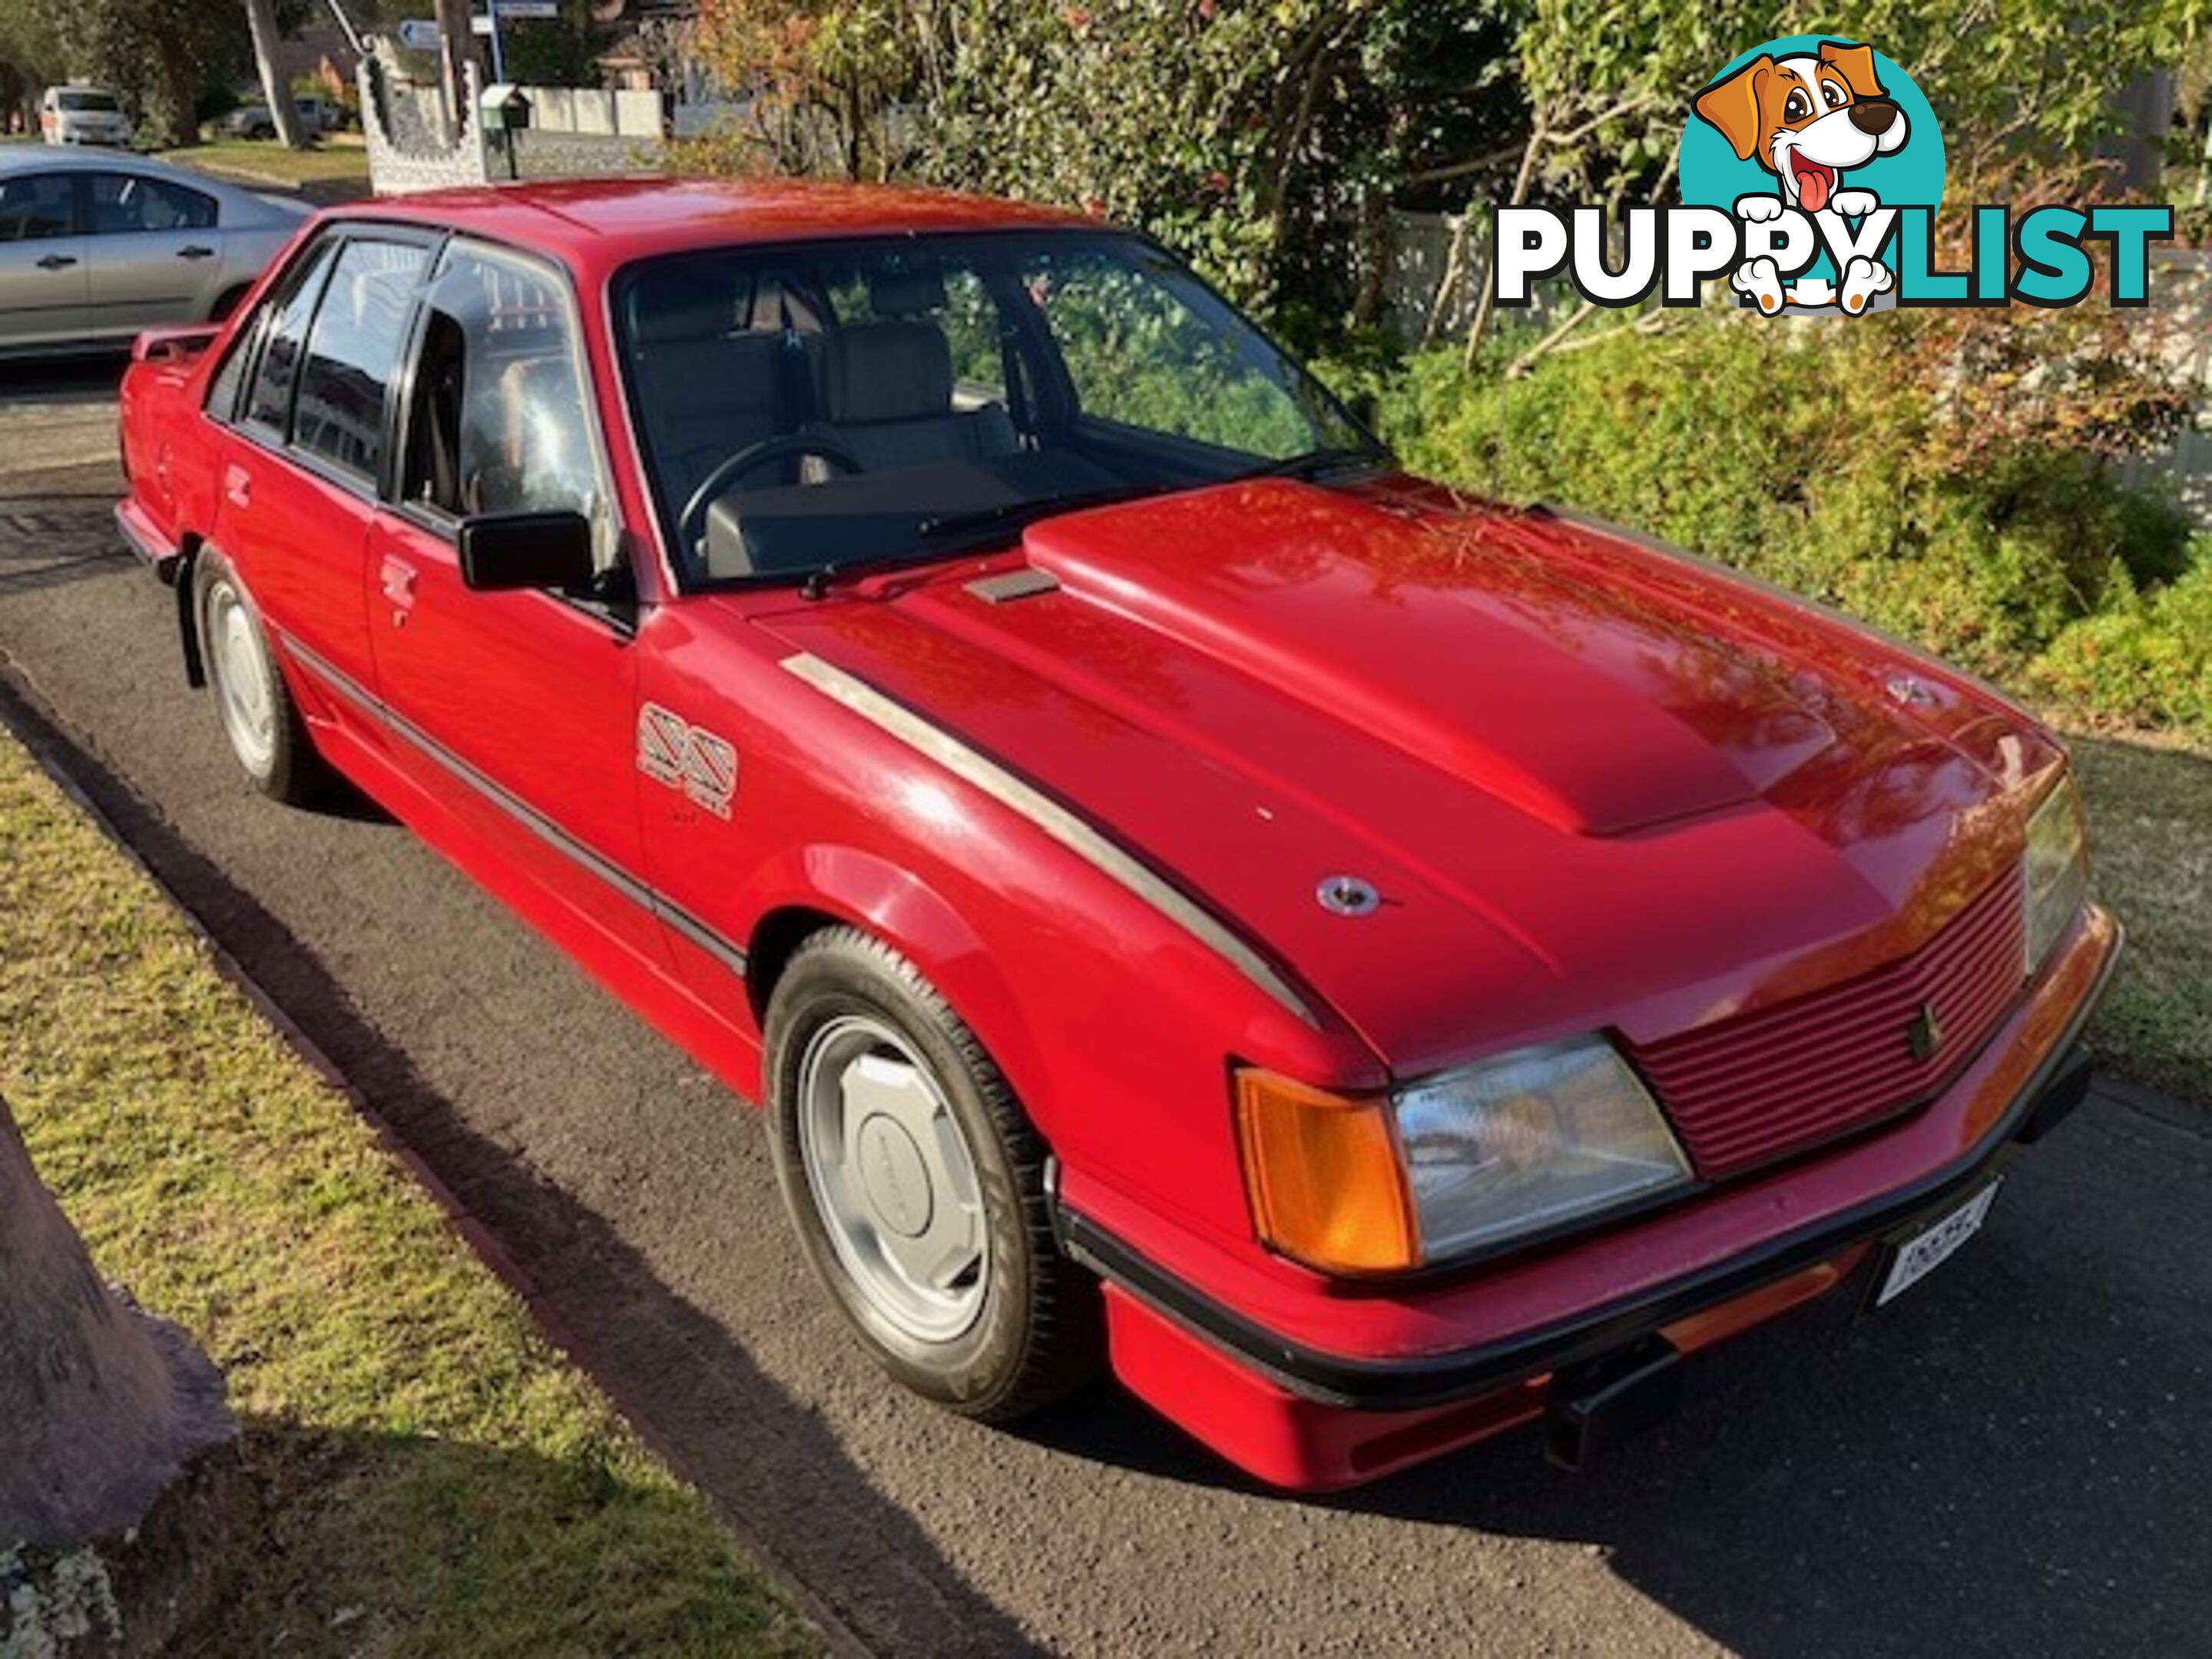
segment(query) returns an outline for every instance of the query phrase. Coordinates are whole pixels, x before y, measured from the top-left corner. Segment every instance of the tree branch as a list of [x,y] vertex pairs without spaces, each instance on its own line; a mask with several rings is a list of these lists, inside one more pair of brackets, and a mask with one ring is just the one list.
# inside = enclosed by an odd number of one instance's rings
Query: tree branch
[[[1540,108],[1536,114],[1508,205],[1520,205],[1525,199],[1534,177],[1537,158],[1550,139],[1548,112]],[[1471,368],[1494,308],[1493,280],[1498,249],[1492,247],[1478,298],[1476,313],[1468,330],[1463,361]]]

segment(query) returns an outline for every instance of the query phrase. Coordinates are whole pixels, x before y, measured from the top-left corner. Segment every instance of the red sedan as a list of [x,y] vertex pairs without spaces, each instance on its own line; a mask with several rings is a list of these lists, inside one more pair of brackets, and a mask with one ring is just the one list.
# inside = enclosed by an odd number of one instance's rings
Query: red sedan
[[254,783],[301,801],[341,775],[415,826],[744,1095],[766,1102],[784,1195],[811,1261],[864,1341],[902,1382],[967,1414],[1010,1420],[1110,1368],[1127,1387],[1248,1471],[1297,1487],[1352,1484],[1540,1415],[1553,1456],[1575,1465],[1670,1406],[1686,1355],[1840,1285],[1879,1306],[1944,1261],[1988,1212],[2003,1158],[2064,1115],[2087,1087],[2075,1037],[2118,954],[2116,925],[2087,899],[2082,813],[2060,744],[1988,689],[1815,606],[1562,510],[1474,501],[1406,476],[1328,392],[1158,246],[1088,221],[994,202],[832,186],[627,181],[538,185],[362,204],[314,222],[227,326],[147,336],[123,389],[124,532],[175,586],[185,661]]

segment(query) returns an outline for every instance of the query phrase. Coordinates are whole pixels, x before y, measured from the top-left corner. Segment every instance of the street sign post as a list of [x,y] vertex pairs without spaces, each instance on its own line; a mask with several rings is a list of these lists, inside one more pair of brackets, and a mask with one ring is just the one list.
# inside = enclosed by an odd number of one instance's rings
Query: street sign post
[[[516,20],[550,20],[559,16],[559,0],[486,0],[486,12],[471,17],[471,33],[489,39],[493,79],[498,82],[505,80],[503,43],[500,32],[501,22]],[[397,35],[400,46],[410,50],[435,51],[440,46],[439,27],[433,20],[407,19],[398,24]]]

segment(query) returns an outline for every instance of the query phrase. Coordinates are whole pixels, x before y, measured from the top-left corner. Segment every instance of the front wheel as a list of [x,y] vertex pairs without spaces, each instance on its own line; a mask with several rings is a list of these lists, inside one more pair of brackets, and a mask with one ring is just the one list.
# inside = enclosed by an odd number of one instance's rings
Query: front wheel
[[969,1417],[998,1423],[1018,1418],[1083,1386],[1100,1370],[1101,1323],[1097,1285],[1059,1253],[1049,1228],[1043,1145],[981,1044],[912,964],[884,945],[852,928],[834,927],[811,937],[791,959],[771,996],[766,1024],[769,1107],[780,1187],[813,1267],[878,1362],[910,1389]]
[[205,549],[193,560],[194,611],[203,662],[226,738],[241,768],[259,791],[287,804],[305,805],[325,794],[331,775],[314,748],[307,726],[269,647],[257,607],[230,563],[214,549]]

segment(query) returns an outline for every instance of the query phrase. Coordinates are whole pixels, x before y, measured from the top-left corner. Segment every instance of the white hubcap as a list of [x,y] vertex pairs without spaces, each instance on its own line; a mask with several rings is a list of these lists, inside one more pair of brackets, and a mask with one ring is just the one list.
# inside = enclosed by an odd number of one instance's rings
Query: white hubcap
[[219,580],[210,592],[206,613],[207,649],[226,733],[240,761],[257,776],[264,775],[273,762],[276,744],[275,707],[266,660],[258,645],[253,617],[237,589],[227,580]]
[[975,1162],[959,1124],[927,1066],[902,1036],[872,1016],[848,1015],[826,1024],[810,1040],[799,1067],[799,1146],[813,1200],[839,1261],[872,1311],[901,1334],[919,1342],[940,1343],[956,1339],[972,1326],[981,1310],[988,1265],[988,1237]]

